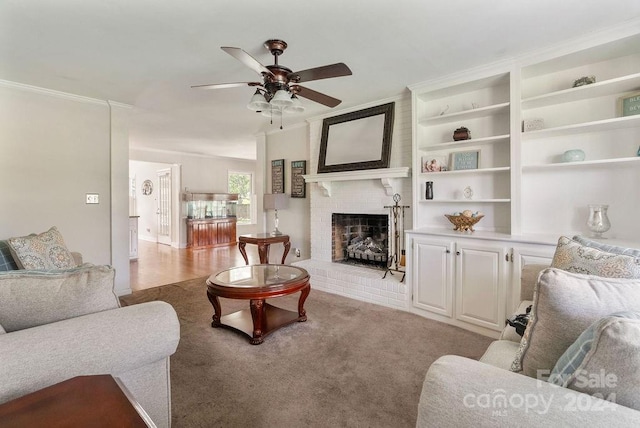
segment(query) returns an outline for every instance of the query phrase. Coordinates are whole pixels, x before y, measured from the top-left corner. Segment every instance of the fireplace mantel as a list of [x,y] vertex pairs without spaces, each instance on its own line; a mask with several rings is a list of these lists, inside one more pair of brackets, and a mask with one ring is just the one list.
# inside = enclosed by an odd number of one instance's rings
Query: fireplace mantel
[[374,180],[380,180],[388,196],[392,196],[400,184],[399,179],[410,177],[411,172],[409,167],[400,167],[396,168],[386,168],[365,170],[303,175],[303,177],[307,183],[318,183],[318,186],[322,189],[324,196],[331,197],[331,184],[335,181]]

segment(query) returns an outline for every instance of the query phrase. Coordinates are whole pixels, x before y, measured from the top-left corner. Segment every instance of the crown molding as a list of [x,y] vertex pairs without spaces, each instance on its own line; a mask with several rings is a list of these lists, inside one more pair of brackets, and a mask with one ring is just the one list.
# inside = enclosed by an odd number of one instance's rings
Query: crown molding
[[0,79],[0,86],[15,89],[31,92],[54,97],[64,99],[80,102],[105,106],[109,106],[107,101],[73,94],[26,84],[15,82]]
[[[177,155],[194,157],[214,159],[223,160],[235,161],[248,162],[255,162],[258,160],[254,159],[221,156],[204,154],[194,153],[172,150],[150,148],[144,147],[140,147],[130,146],[129,152],[134,151],[150,153],[155,153]],[[130,159],[133,160],[140,160],[138,159]]]
[[306,119],[306,122],[310,123],[322,120],[329,117],[332,117],[376,106],[392,102],[400,101],[405,99],[409,102],[410,98],[409,93],[403,93],[392,97],[376,100],[365,104],[361,104],[357,106],[352,107],[334,111],[320,115],[312,117]]

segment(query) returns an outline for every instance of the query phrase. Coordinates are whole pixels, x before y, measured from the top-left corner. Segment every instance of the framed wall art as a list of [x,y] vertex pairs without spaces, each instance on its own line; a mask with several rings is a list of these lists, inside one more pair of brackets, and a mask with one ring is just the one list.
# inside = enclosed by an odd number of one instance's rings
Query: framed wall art
[[395,102],[361,110],[325,119],[323,123],[318,166],[318,173],[323,173],[383,168],[389,167],[393,127]]
[[284,163],[284,159],[280,159],[276,160],[272,160],[271,164],[272,166],[272,192],[273,194],[285,192],[285,178]]
[[303,175],[306,174],[306,160],[302,160],[298,161],[291,161],[291,198],[306,198],[306,184]]

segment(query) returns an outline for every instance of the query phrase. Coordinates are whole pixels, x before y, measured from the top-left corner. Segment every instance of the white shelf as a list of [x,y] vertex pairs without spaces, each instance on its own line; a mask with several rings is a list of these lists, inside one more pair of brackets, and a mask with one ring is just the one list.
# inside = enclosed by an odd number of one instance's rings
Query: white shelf
[[640,157],[629,157],[623,158],[606,159],[574,162],[570,162],[535,165],[524,165],[522,168],[523,171],[531,171],[553,169],[572,168],[613,165],[627,163],[640,163]]
[[492,168],[485,168],[465,170],[458,170],[438,172],[431,172],[421,173],[422,176],[431,176],[454,175],[472,174],[483,173],[488,173],[508,171],[512,168],[509,167],[496,167]]
[[511,199],[437,199],[429,200],[421,199],[420,202],[423,203],[460,203],[464,204],[466,203],[470,204],[475,203],[507,203],[511,202]]
[[603,131],[627,128],[640,126],[640,115],[634,115],[636,116],[621,117],[596,121],[568,125],[540,130],[520,133],[523,141],[527,140],[548,138],[550,137],[572,135],[582,133]]
[[542,95],[525,99],[523,99],[521,104],[523,109],[529,109],[543,107],[570,102],[637,90],[640,85],[640,73],[624,76],[575,88],[571,88]]
[[426,118],[419,121],[419,124],[425,126],[429,126],[437,124],[459,120],[465,120],[493,115],[503,113],[508,113],[510,104],[511,103],[507,102],[463,111],[449,114],[445,114]]
[[476,145],[493,144],[501,142],[508,142],[511,134],[503,134],[505,135],[492,136],[475,139],[463,140],[450,142],[446,142],[438,144],[425,146],[419,148],[419,150],[427,152],[428,151],[434,151],[445,150],[462,147]]

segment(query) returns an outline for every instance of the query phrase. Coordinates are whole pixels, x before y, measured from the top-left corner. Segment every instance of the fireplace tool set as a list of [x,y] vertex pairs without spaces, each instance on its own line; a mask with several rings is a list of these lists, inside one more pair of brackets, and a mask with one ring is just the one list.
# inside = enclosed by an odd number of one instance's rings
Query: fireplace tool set
[[[399,272],[404,273],[400,282],[403,282],[405,278],[405,270],[401,269],[405,267],[405,239],[404,235],[405,219],[405,208],[409,208],[411,206],[399,205],[401,198],[400,194],[397,193],[393,195],[394,206],[383,206],[390,210],[391,228],[391,234],[394,238],[393,249],[393,253],[389,258],[387,268],[382,278],[384,279],[388,273]],[[399,255],[400,242],[402,239],[402,247]],[[399,227],[399,219],[401,224]]]

